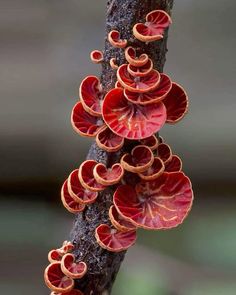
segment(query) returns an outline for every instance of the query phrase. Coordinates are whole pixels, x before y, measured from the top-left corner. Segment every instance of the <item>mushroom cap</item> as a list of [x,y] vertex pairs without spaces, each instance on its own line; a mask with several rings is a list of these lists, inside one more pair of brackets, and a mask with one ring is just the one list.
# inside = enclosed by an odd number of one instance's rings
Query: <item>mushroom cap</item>
[[127,45],[127,41],[126,39],[122,39],[121,40],[119,31],[115,30],[113,30],[109,32],[108,36],[108,40],[113,47],[121,48],[125,48]]
[[138,23],[134,25],[133,29],[133,33],[135,37],[139,40],[143,42],[150,42],[162,39],[163,37],[164,31],[172,22],[171,18],[170,17],[165,11],[161,10],[156,10],[152,11],[146,15],[146,22],[145,24],[141,23]]
[[100,117],[101,115],[102,88],[100,82],[100,80],[95,76],[88,76],[84,79],[83,79],[80,85],[79,90],[79,96],[84,109],[87,112],[91,115]]
[[120,252],[126,250],[135,243],[136,239],[136,230],[129,231],[125,232],[119,231],[116,229],[114,229],[109,226],[105,224],[101,224],[96,228],[95,235],[98,244],[103,248],[109,251],[114,252]]
[[177,226],[183,222],[191,208],[193,199],[193,195],[191,183],[188,177],[184,175],[185,174],[181,172],[165,173],[153,181],[141,181],[133,188],[132,186],[126,185],[119,186],[115,192],[113,198],[114,204],[118,212],[122,217],[136,226],[141,228],[157,230],[162,229],[172,228]]
[[94,168],[93,173],[95,178],[97,182],[105,186],[108,186],[113,185],[119,182],[123,176],[124,172],[124,170],[120,163],[115,163],[111,168],[107,168],[104,164],[100,163],[98,163]]
[[127,70],[131,76],[136,77],[143,77],[150,73],[152,71],[153,67],[153,63],[151,59],[149,58],[147,62],[148,63],[144,63],[146,64],[140,67],[132,66],[130,63],[127,67]]
[[72,242],[70,241],[65,240],[63,243],[62,247],[59,249],[65,253],[71,252],[74,248],[74,246]]
[[94,116],[85,111],[81,102],[78,102],[74,107],[72,111],[71,118],[71,123],[74,130],[82,136],[89,137],[95,137],[96,135],[103,126],[104,125],[101,119]]
[[103,52],[99,50],[94,50],[90,53],[90,57],[91,61],[95,63],[96,64],[98,64],[102,62],[104,58],[103,56]]
[[160,82],[160,73],[157,71],[152,69],[148,74],[143,77],[135,77],[131,75],[128,71],[128,66],[127,64],[123,64],[118,68],[117,73],[117,78],[118,80],[124,88],[132,92],[136,92],[143,93],[151,91],[155,89],[156,89]]
[[94,176],[93,171],[95,167],[97,164],[97,162],[93,160],[86,160],[80,165],[79,172],[79,179],[81,184],[84,188],[89,190],[92,191],[97,192],[101,191],[105,189],[105,186],[104,186],[97,182]]
[[167,163],[165,165],[165,171],[168,172],[177,172],[182,170],[182,162],[180,158],[176,155],[173,155],[171,160]]
[[105,122],[112,131],[116,134],[122,137],[129,139],[141,139],[146,138],[157,132],[161,129],[164,124],[166,120],[166,111],[163,103],[162,102],[150,104],[145,106],[137,105],[131,103],[125,98],[124,93],[122,88],[116,88],[109,91],[105,97],[102,108],[102,112],[103,118]]
[[94,203],[98,195],[98,193],[87,189],[82,186],[80,181],[79,178],[79,169],[75,169],[77,170],[72,171],[68,178],[68,190],[70,195],[75,201],[76,202],[83,204],[89,204]]
[[87,266],[85,262],[75,262],[75,257],[73,254],[69,253],[68,253],[64,255],[61,261],[61,269],[64,274],[69,277],[75,279],[79,279],[83,277],[87,271]]
[[165,144],[166,143],[162,143],[158,145],[157,149],[157,153],[158,155],[165,164],[166,164],[171,161],[172,157],[172,151],[169,145]]
[[189,104],[189,102],[187,94],[183,88],[183,87],[178,84],[174,82],[173,81],[172,86],[172,87],[170,91],[164,99],[163,102],[165,104],[167,112],[167,118],[166,122],[172,124],[174,124],[178,122],[184,117],[188,110]]
[[61,261],[62,258],[64,254],[64,252],[59,249],[53,249],[49,251],[48,255],[48,259],[50,263],[57,262],[57,261]]
[[74,286],[74,281],[73,279],[68,277],[62,272],[61,267],[61,262],[55,262],[48,265],[49,266],[45,269],[44,276],[45,284],[47,285],[49,289],[58,293],[64,293],[68,292],[72,290]]
[[114,57],[110,59],[110,65],[112,69],[117,70],[119,66],[117,65],[116,58],[114,58]]
[[121,149],[124,144],[124,138],[114,133],[106,126],[101,130],[99,131],[96,137],[96,142],[99,147],[104,150],[108,152],[115,152]]
[[158,157],[155,157],[153,162],[151,166],[145,171],[141,173],[139,173],[140,178],[141,178],[146,181],[154,180],[155,179],[161,176],[165,170],[165,166],[163,161]]
[[114,205],[112,205],[109,210],[109,217],[112,224],[118,231],[122,231],[126,232],[131,230],[135,230],[136,228],[133,224],[128,221],[127,221],[120,216]]
[[69,193],[68,186],[68,180],[66,180],[62,186],[61,193],[61,199],[64,206],[70,213],[75,213],[73,214],[80,212],[84,210],[85,206],[86,205],[77,202],[73,199]]
[[135,48],[134,48],[130,46],[125,49],[125,57],[129,64],[136,67],[144,66],[148,61],[149,58],[147,54],[144,53],[139,56],[137,56]]
[[156,149],[159,143],[159,138],[158,138],[154,135],[150,135],[152,136],[139,140],[139,143],[142,145],[144,145],[150,148],[152,151]]
[[172,85],[172,83],[169,77],[165,74],[161,73],[160,76],[160,82],[156,89],[152,91],[143,93],[136,92],[132,92],[127,89],[125,89],[124,94],[127,99],[131,102],[137,104],[144,105],[162,101],[168,94],[170,92]]

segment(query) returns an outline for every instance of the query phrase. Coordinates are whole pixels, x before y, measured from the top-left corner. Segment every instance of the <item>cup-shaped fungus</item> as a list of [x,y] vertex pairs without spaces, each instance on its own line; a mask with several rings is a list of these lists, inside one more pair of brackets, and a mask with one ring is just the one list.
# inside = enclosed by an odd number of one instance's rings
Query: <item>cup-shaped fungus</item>
[[85,206],[86,205],[77,202],[73,199],[69,193],[68,188],[68,180],[66,180],[63,185],[61,191],[61,199],[64,206],[70,213],[75,213],[73,214],[80,212],[84,210]]
[[154,133],[159,131],[165,123],[166,119],[166,111],[163,103],[161,102],[142,106],[140,105],[130,103],[125,97],[124,93],[122,88],[116,88],[109,91],[105,97],[102,108],[102,112],[103,118],[105,122],[112,131],[116,134],[122,137],[129,139],[139,139],[146,138],[150,136]]
[[84,109],[87,112],[93,116],[97,116],[99,117],[101,116],[101,112],[102,92],[102,88],[100,82],[100,80],[95,76],[87,76],[81,83],[79,89],[79,96]]
[[50,289],[55,292],[60,293],[64,293],[68,292],[72,290],[74,286],[74,281],[72,278],[68,277],[62,272],[61,267],[61,262],[53,262],[55,263],[51,263],[45,270],[44,274],[44,278],[45,282],[49,289]]
[[157,154],[165,164],[171,161],[172,157],[172,151],[169,145],[165,144],[166,143],[162,143],[158,145],[157,150]]
[[96,142],[99,147],[104,150],[108,152],[115,152],[121,149],[124,144],[124,138],[114,133],[106,126],[106,127],[99,131],[96,137]]
[[101,119],[92,115],[85,111],[85,110],[81,102],[78,102],[74,107],[72,111],[71,118],[71,123],[74,130],[82,136],[89,137],[95,137],[96,135],[101,129],[104,125]]
[[99,50],[93,50],[90,54],[90,58],[93,63],[97,64],[102,63],[103,59],[104,59],[103,54],[103,52]]
[[152,151],[156,149],[159,143],[159,139],[154,135],[151,135],[151,136],[140,140],[139,142],[141,145],[145,145],[151,149]]
[[115,58],[111,58],[109,63],[110,63],[111,68],[115,70],[117,70],[119,66],[118,66]]
[[101,224],[96,228],[95,235],[98,244],[103,248],[109,251],[114,252],[118,252],[126,250],[134,244],[136,240],[136,230],[127,231],[125,232],[114,229],[109,226],[105,224]]
[[115,88],[123,88],[123,87],[119,81],[116,81],[115,86]]
[[148,169],[141,173],[139,173],[140,178],[147,181],[153,180],[157,178],[162,175],[162,174],[165,170],[165,165],[163,161],[158,157],[155,157],[153,162],[151,166]]
[[125,48],[127,45],[127,41],[126,39],[122,39],[121,40],[119,31],[115,30],[113,30],[109,32],[108,36],[108,40],[110,44],[114,47],[121,48]]
[[124,172],[124,170],[120,163],[115,163],[111,168],[107,168],[104,164],[100,163],[99,163],[94,167],[93,174],[97,182],[105,186],[108,186],[113,185],[119,182],[123,176]]
[[121,164],[125,170],[135,173],[140,173],[146,171],[152,164],[154,160],[154,158],[152,150],[148,147],[144,145],[138,145],[132,149],[131,153],[124,154],[121,159]]
[[125,57],[129,64],[136,67],[141,67],[145,65],[148,61],[149,58],[147,54],[144,53],[139,56],[137,56],[135,48],[134,48],[130,46],[125,49]]
[[188,177],[181,172],[168,173],[164,172],[160,177],[152,181],[141,181],[133,188],[132,186],[126,185],[119,186],[115,192],[113,198],[114,204],[119,214],[125,219],[138,227],[148,229],[157,229],[155,230],[171,228],[175,227],[183,222],[191,208],[193,199],[193,195],[191,183]]
[[173,81],[172,86],[172,87],[170,91],[163,101],[166,107],[167,113],[167,118],[166,122],[172,124],[174,124],[181,120],[184,117],[188,110],[189,104],[187,93],[185,91],[180,85],[174,82]]
[[173,155],[171,160],[167,163],[165,165],[165,171],[168,172],[177,172],[182,170],[182,162],[180,158],[176,155]]
[[128,71],[128,66],[127,64],[123,64],[118,68],[117,73],[117,78],[118,80],[124,88],[132,92],[136,92],[143,93],[151,91],[155,89],[156,89],[160,82],[160,73],[157,71],[152,69],[148,74],[143,77],[135,77],[131,75]]
[[80,203],[83,204],[90,204],[94,203],[98,195],[98,193],[87,189],[82,186],[80,181],[79,178],[79,169],[75,169],[77,170],[72,171],[68,178],[68,190],[71,196],[75,201]]
[[59,249],[63,252],[65,253],[63,254],[70,252],[74,249],[74,246],[72,242],[65,240],[63,243],[62,247]]
[[81,184],[84,188],[89,190],[92,191],[97,192],[101,191],[105,189],[105,186],[97,182],[93,174],[94,167],[97,165],[97,162],[93,160],[86,160],[80,165],[79,170],[79,179]]
[[127,89],[125,89],[124,94],[127,99],[131,102],[137,104],[144,105],[162,101],[167,95],[170,92],[172,85],[171,79],[165,74],[161,73],[160,76],[160,82],[156,89],[153,90],[148,92],[142,93],[136,92],[132,92]]
[[129,74],[135,77],[143,77],[150,73],[152,71],[153,67],[153,63],[151,59],[149,58],[147,63],[144,65],[140,67],[131,66],[133,65],[129,64],[127,67],[127,71],[129,72]]
[[171,18],[170,17],[165,11],[161,10],[156,10],[152,11],[146,15],[146,21],[143,25],[143,23],[138,23],[134,25],[133,29],[133,33],[135,37],[139,40],[143,42],[150,42],[162,39],[163,38],[164,30],[169,27],[169,26],[172,22]]
[[114,205],[112,205],[109,210],[109,217],[112,224],[117,230],[126,232],[131,230],[135,230],[136,228],[133,224],[127,221],[120,216]]
[[60,249],[54,249],[50,251],[49,251],[48,255],[48,259],[50,263],[57,262],[57,261],[61,261],[62,258],[64,254]]
[[79,279],[83,277],[87,271],[87,267],[86,263],[81,261],[79,262],[75,262],[75,257],[73,254],[69,253],[64,255],[61,261],[61,269],[64,274],[68,277],[75,279]]

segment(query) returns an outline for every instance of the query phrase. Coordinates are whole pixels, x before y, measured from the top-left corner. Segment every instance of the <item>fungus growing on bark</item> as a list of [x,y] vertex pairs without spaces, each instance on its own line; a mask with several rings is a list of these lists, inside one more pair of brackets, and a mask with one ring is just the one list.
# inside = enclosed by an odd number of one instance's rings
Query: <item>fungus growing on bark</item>
[[136,240],[136,230],[127,231],[125,232],[114,229],[109,226],[105,224],[102,224],[96,228],[95,235],[98,244],[103,248],[109,251],[114,252],[118,252],[126,250],[134,244]]
[[115,58],[111,58],[110,61],[110,65],[112,69],[117,70],[119,66],[117,65],[116,60]]
[[146,181],[154,180],[155,179],[162,175],[162,174],[165,170],[165,165],[163,161],[158,157],[155,157],[153,162],[152,164],[148,169],[141,173],[139,173],[140,178],[141,178]]
[[120,182],[121,178],[123,177],[124,171],[123,167],[118,163],[114,164],[111,168],[107,168],[104,164],[100,163],[99,163],[94,167],[93,174],[97,182],[105,186],[108,186],[113,185],[119,182]]
[[103,52],[99,50],[94,50],[90,53],[90,57],[91,61],[95,63],[96,64],[98,64],[102,62],[104,58],[103,56]]
[[182,162],[180,158],[176,155],[173,155],[171,160],[167,163],[165,165],[165,171],[168,172],[177,172],[182,170]]
[[125,39],[122,40],[120,37],[120,35],[119,31],[115,30],[113,30],[109,32],[108,36],[108,40],[113,47],[121,48],[125,48],[127,45],[127,40]]
[[135,48],[134,48],[130,46],[125,49],[125,57],[129,64],[136,67],[141,67],[145,65],[148,61],[149,58],[147,54],[144,53],[139,56],[137,56]]
[[115,88],[110,90],[105,97],[102,108],[102,112],[103,118],[105,122],[112,131],[116,134],[122,137],[130,139],[139,139],[146,138],[152,135],[160,130],[164,124],[166,120],[166,112],[164,104],[162,102],[158,103],[155,103],[143,106],[131,103],[125,98],[124,93],[122,88]]
[[55,292],[60,293],[64,293],[68,292],[72,290],[74,286],[74,281],[72,278],[68,277],[62,272],[61,267],[61,262],[53,262],[55,263],[51,263],[45,270],[44,275],[45,284],[49,287],[48,288]]
[[109,217],[112,224],[118,231],[122,231],[126,232],[131,230],[135,230],[136,228],[135,226],[121,217],[116,209],[114,205],[112,205],[109,210]]
[[107,127],[106,127],[101,130],[98,133],[96,137],[96,142],[99,147],[104,150],[108,152],[115,152],[121,149],[124,144],[124,138],[114,133]]
[[158,145],[157,149],[157,153],[158,155],[165,164],[171,161],[172,157],[172,152],[170,146],[164,143],[162,143]]
[[156,149],[159,143],[159,138],[158,138],[154,135],[151,136],[140,140],[139,139],[139,143],[142,145],[144,145],[150,148],[152,151]]
[[193,199],[193,195],[191,183],[188,177],[186,177],[183,172],[164,173],[159,177],[152,181],[140,181],[134,188],[128,185],[119,186],[114,194],[114,199],[113,197],[114,204],[118,212],[124,219],[141,228],[157,230],[160,229],[165,229],[175,227],[183,222],[191,208]]
[[150,42],[162,39],[163,38],[164,30],[169,27],[169,26],[172,22],[171,18],[170,17],[165,11],[161,10],[156,10],[152,11],[146,15],[146,21],[143,25],[143,23],[138,23],[134,25],[133,29],[133,33],[135,37],[139,40],[143,42]]
[[57,249],[52,249],[48,254],[48,259],[50,263],[57,262],[57,261],[61,261],[62,257],[67,253],[72,251],[74,249],[74,245],[69,241],[64,241],[62,247]]
[[140,67],[138,67],[132,66],[130,63],[127,67],[127,71],[129,72],[129,74],[135,77],[143,77],[150,73],[152,71],[153,67],[153,63],[151,59],[149,58],[147,62],[148,63],[144,63],[146,64]]
[[83,277],[87,271],[87,267],[86,263],[81,261],[79,262],[75,262],[75,257],[73,254],[69,253],[64,255],[61,261],[61,269],[64,274],[68,277],[72,278],[73,279],[79,279]]

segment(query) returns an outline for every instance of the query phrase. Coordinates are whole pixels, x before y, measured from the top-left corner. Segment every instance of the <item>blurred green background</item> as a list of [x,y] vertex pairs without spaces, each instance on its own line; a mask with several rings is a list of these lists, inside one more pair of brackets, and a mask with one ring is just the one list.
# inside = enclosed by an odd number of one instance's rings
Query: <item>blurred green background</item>
[[[58,246],[68,237],[74,217],[63,209],[59,199],[59,192],[62,181],[84,159],[91,142],[75,134],[70,125],[70,112],[77,98],[77,88],[82,78],[89,74],[99,74],[100,68],[89,61],[89,52],[94,49],[103,49],[106,0],[95,1],[75,0],[21,0],[11,1],[0,0],[0,21],[1,43],[0,60],[1,92],[0,124],[1,140],[0,191],[1,203],[0,226],[1,233],[0,270],[0,293],[7,295],[49,294],[43,282],[43,270],[47,262],[47,250]],[[183,225],[176,229],[159,232],[140,231],[137,245],[129,250],[114,287],[113,295],[236,295],[236,181],[235,88],[236,2],[232,0],[223,1],[182,0],[176,1],[173,12],[173,22],[169,34],[167,62],[164,71],[186,88],[190,98],[190,114],[177,125],[164,127],[161,134],[183,160],[184,170],[192,179],[195,195],[195,201],[192,212]]]

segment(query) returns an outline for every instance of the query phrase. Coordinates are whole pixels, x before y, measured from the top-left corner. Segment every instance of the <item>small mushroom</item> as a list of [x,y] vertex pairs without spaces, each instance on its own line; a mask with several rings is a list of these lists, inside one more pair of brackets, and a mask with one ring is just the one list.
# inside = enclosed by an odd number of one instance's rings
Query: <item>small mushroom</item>
[[108,152],[115,152],[121,149],[124,144],[124,138],[114,133],[106,126],[106,127],[99,131],[96,137],[96,142],[99,147],[104,150]]
[[64,254],[64,252],[59,249],[54,249],[50,251],[49,251],[48,255],[48,259],[50,263],[57,262],[57,261],[61,261],[62,258]]
[[112,205],[109,210],[109,217],[112,224],[118,231],[121,231],[126,232],[131,230],[135,230],[137,228],[134,225],[127,221],[122,218],[117,211],[114,205]]
[[169,145],[165,144],[166,143],[162,143],[158,145],[157,150],[158,157],[160,157],[162,161],[166,164],[171,161],[172,157],[172,151]]
[[157,147],[159,143],[159,138],[158,138],[154,135],[150,135],[152,136],[139,140],[139,143],[142,145],[144,145],[148,147],[153,151],[156,150]]
[[119,182],[120,182],[121,178],[123,177],[124,171],[123,167],[118,163],[115,163],[111,168],[107,168],[104,164],[100,163],[99,163],[94,167],[93,174],[97,182],[105,186],[108,186],[113,185]]
[[97,64],[102,63],[103,59],[104,59],[103,54],[103,52],[99,50],[93,50],[90,54],[90,58],[93,63]]
[[110,61],[110,65],[112,69],[117,70],[119,66],[117,65],[116,60],[115,58],[111,58]]
[[125,49],[125,57],[129,64],[136,67],[141,67],[145,65],[148,61],[148,55],[144,53],[139,56],[136,55],[136,50],[132,47],[130,46]]
[[108,40],[110,44],[114,47],[121,48],[125,48],[127,45],[127,40],[125,39],[122,40],[120,37],[120,35],[119,31],[115,30],[113,30],[109,32],[108,36]]
[[139,40],[143,42],[150,42],[162,39],[165,29],[168,28],[172,21],[170,17],[165,11],[161,10],[155,10],[153,11],[152,11],[146,15],[146,20],[145,24],[141,23],[138,23],[134,25],[133,29],[133,33],[135,37]]
[[165,167],[165,171],[168,172],[177,172],[182,170],[182,162],[180,158],[176,155],[173,155],[171,160],[167,163],[166,163]]
[[71,291],[74,287],[74,281],[73,279],[68,277],[62,272],[61,267],[61,262],[53,262],[55,263],[51,263],[45,270],[44,274],[44,278],[45,282],[48,287],[48,288],[57,293],[65,293]]
[[130,63],[127,67],[127,71],[130,72],[128,73],[134,77],[143,77],[147,75],[152,71],[153,67],[153,63],[151,59],[149,58],[147,63],[143,66],[142,67],[138,67],[132,66]]
[[159,157],[155,157],[153,162],[151,166],[145,171],[141,173],[139,173],[140,178],[141,178],[146,181],[154,180],[155,179],[161,176],[164,171],[165,171],[165,167],[164,163]]
[[109,226],[105,224],[101,224],[96,228],[95,235],[98,244],[103,248],[109,251],[114,252],[120,252],[126,250],[135,243],[136,239],[136,230],[127,231],[127,232],[118,231],[117,229],[114,229]]
[[61,269],[64,274],[68,277],[72,278],[73,279],[79,279],[83,277],[87,271],[87,267],[86,263],[81,261],[77,263],[76,261],[75,263],[75,257],[73,254],[69,253],[64,255],[61,261]]

